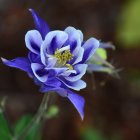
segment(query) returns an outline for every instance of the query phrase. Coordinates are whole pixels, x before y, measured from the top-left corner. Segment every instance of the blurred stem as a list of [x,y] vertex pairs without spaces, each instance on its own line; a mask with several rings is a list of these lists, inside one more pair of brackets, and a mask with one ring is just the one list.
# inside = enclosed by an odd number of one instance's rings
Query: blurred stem
[[39,108],[38,111],[34,117],[24,130],[17,136],[12,139],[14,140],[24,140],[26,137],[34,127],[35,126],[41,124],[42,124],[44,114],[46,111],[48,107],[49,95],[49,93],[46,93],[46,95],[45,93]]

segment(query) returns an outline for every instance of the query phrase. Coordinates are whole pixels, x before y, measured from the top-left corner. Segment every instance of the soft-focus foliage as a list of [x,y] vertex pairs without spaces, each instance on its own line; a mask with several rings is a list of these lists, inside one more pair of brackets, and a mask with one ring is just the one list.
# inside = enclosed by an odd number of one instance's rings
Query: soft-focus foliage
[[[86,127],[82,133],[82,140],[108,140],[108,138],[102,133],[103,132],[99,130],[101,129],[97,129],[90,127],[87,128]],[[113,134],[110,136],[110,140],[122,140],[122,136],[121,135],[117,133],[118,134]]]
[[[30,122],[33,118],[33,116],[29,115],[25,115],[19,120],[18,120],[14,126],[15,135],[20,135],[20,132],[21,134],[23,130],[26,129],[26,128]],[[41,140],[41,133],[40,129],[41,125],[40,127],[41,124],[35,124],[37,125],[33,125],[35,126],[29,131],[27,136],[26,136],[25,140]]]
[[132,47],[137,46],[140,42],[140,29],[139,31],[140,25],[140,20],[139,16],[140,12],[140,0],[129,0],[129,2],[128,0],[126,4],[122,9],[122,14],[121,12],[120,20],[118,20],[118,29],[117,34],[118,42],[122,43],[124,46],[125,47]]
[[105,136],[103,135],[101,131],[91,128],[87,128],[83,131],[82,138],[84,140],[106,140]]
[[12,137],[11,136],[8,125],[6,121],[4,115],[3,117],[3,112],[0,112],[0,139],[3,140],[11,140]]

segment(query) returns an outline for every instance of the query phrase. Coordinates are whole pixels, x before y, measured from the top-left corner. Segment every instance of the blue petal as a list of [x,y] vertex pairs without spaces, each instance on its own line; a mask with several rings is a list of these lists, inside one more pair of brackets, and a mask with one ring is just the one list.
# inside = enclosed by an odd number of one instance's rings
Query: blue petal
[[63,97],[67,97],[68,95],[67,91],[66,90],[66,89],[58,87],[54,87],[46,85],[42,85],[40,89],[40,92],[44,93],[49,92],[55,92],[59,94],[59,95]]
[[78,47],[81,47],[81,40],[83,37],[82,38],[82,34],[79,30],[78,32],[74,27],[68,27],[64,30],[68,35],[68,39],[66,43],[65,42],[65,46],[70,45],[70,49],[72,53],[75,49],[78,49]]
[[50,76],[47,81],[44,83],[45,85],[59,88],[61,85],[61,83],[57,78],[53,77],[51,78]]
[[66,71],[61,74],[59,75],[61,76],[65,76],[63,77],[67,76],[70,76],[72,74],[76,74],[77,73],[76,70],[68,70]]
[[12,60],[8,60],[3,58],[1,58],[3,63],[8,66],[12,67],[17,68],[26,72],[31,73],[31,65],[28,59],[24,57],[18,57],[20,58],[16,58]]
[[30,52],[28,53],[28,57],[31,63],[41,63],[41,61],[40,56],[34,53]]
[[74,32],[77,32],[79,34],[81,42],[83,42],[83,34],[81,30],[78,30],[71,26],[70,26],[66,28],[65,31],[66,32],[69,34],[70,37]]
[[41,36],[39,32],[36,30],[31,30],[27,32],[25,36],[25,43],[27,48],[32,52],[36,54],[39,54],[40,52],[40,48],[43,41]]
[[49,92],[55,92],[59,94],[59,95],[63,97],[67,97],[72,103],[75,107],[79,113],[82,120],[84,119],[84,109],[85,101],[83,97],[69,90],[67,90],[62,88],[58,88],[44,85],[40,88],[40,92],[44,92],[42,93]]
[[66,71],[67,70],[69,69],[65,67],[63,68],[47,68],[46,66],[45,70],[46,70],[53,73],[51,76],[54,76],[52,77],[60,75]]
[[82,121],[84,118],[84,109],[85,101],[83,97],[77,94],[72,92],[73,91],[68,91],[68,98],[72,103],[75,107],[79,113],[81,117]]
[[84,50],[84,54],[83,59],[81,63],[83,63],[87,61],[87,60],[91,58],[94,53],[99,46],[99,44],[100,44],[98,40],[94,38],[91,38],[89,39],[84,43],[82,47],[83,47],[85,51]]
[[41,47],[41,52],[40,56],[41,54],[41,59],[43,64],[46,65],[46,60],[47,54],[50,55],[50,54],[54,54],[55,51],[63,46],[66,41],[68,37],[68,36],[65,32],[61,31],[52,31],[50,32],[49,32],[45,38],[45,39]]
[[69,76],[65,77],[64,78],[69,81],[73,81],[71,82],[75,81],[80,80],[85,73],[86,73],[87,65],[88,64],[78,64],[74,66],[74,70],[78,71],[77,72],[76,74],[73,74]]
[[73,53],[74,57],[73,58],[69,63],[73,65],[78,63],[82,61],[84,52],[84,50],[81,46],[80,48],[76,49],[75,50]]
[[74,90],[78,91],[86,87],[86,83],[82,80],[78,80],[78,81],[71,82],[65,79],[63,78],[65,77],[59,77],[59,79],[65,86]]
[[43,39],[44,39],[46,35],[50,30],[49,26],[47,24],[43,19],[39,17],[37,13],[32,9],[29,9],[29,10],[32,14],[36,28],[40,33],[41,34]]
[[54,54],[54,53],[56,50],[57,49],[61,48],[64,44],[68,38],[68,37],[67,33],[66,33],[62,31],[56,30],[58,31],[53,31],[49,32],[45,38],[45,43],[48,54]]
[[42,82],[46,82],[48,78],[48,74],[47,73],[44,69],[44,66],[40,64],[36,63],[32,63],[31,66],[33,72],[35,76],[38,80]]
[[42,86],[42,82],[40,82],[34,75],[33,79],[35,84],[39,86]]
[[81,42],[83,42],[83,37],[84,39],[83,34],[81,30],[77,30],[77,32],[78,32],[80,36]]
[[57,62],[57,58],[51,57],[47,59],[46,62],[46,68],[54,68]]

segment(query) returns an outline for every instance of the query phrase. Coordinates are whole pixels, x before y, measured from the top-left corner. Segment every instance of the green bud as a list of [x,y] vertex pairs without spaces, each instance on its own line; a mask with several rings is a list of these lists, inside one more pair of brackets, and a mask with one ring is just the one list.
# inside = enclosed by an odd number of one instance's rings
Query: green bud
[[55,105],[53,105],[49,107],[48,110],[45,115],[46,118],[50,118],[55,117],[59,112],[59,108]]

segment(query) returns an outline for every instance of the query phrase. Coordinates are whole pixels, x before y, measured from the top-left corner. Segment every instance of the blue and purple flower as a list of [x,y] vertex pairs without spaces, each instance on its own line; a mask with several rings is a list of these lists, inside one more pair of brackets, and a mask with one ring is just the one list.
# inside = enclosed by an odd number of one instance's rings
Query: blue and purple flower
[[92,56],[98,47],[99,47],[100,43],[97,39],[91,38],[86,41],[83,40],[83,35],[81,31],[76,29],[73,27],[67,27],[64,31],[56,30],[51,32],[46,22],[38,16],[38,14],[32,9],[30,9],[36,26],[36,29],[28,31],[25,36],[25,42],[26,46],[29,50],[27,57],[21,57],[11,60],[7,60],[2,58],[3,63],[8,66],[17,68],[27,72],[30,77],[34,80],[36,84],[40,86],[40,91],[44,93],[52,91],[55,92],[64,97],[67,97],[73,104],[79,113],[83,120],[84,114],[84,105],[85,101],[83,97],[73,92],[73,90],[78,91],[86,87],[86,83],[81,79],[86,72],[87,68],[87,62]]

